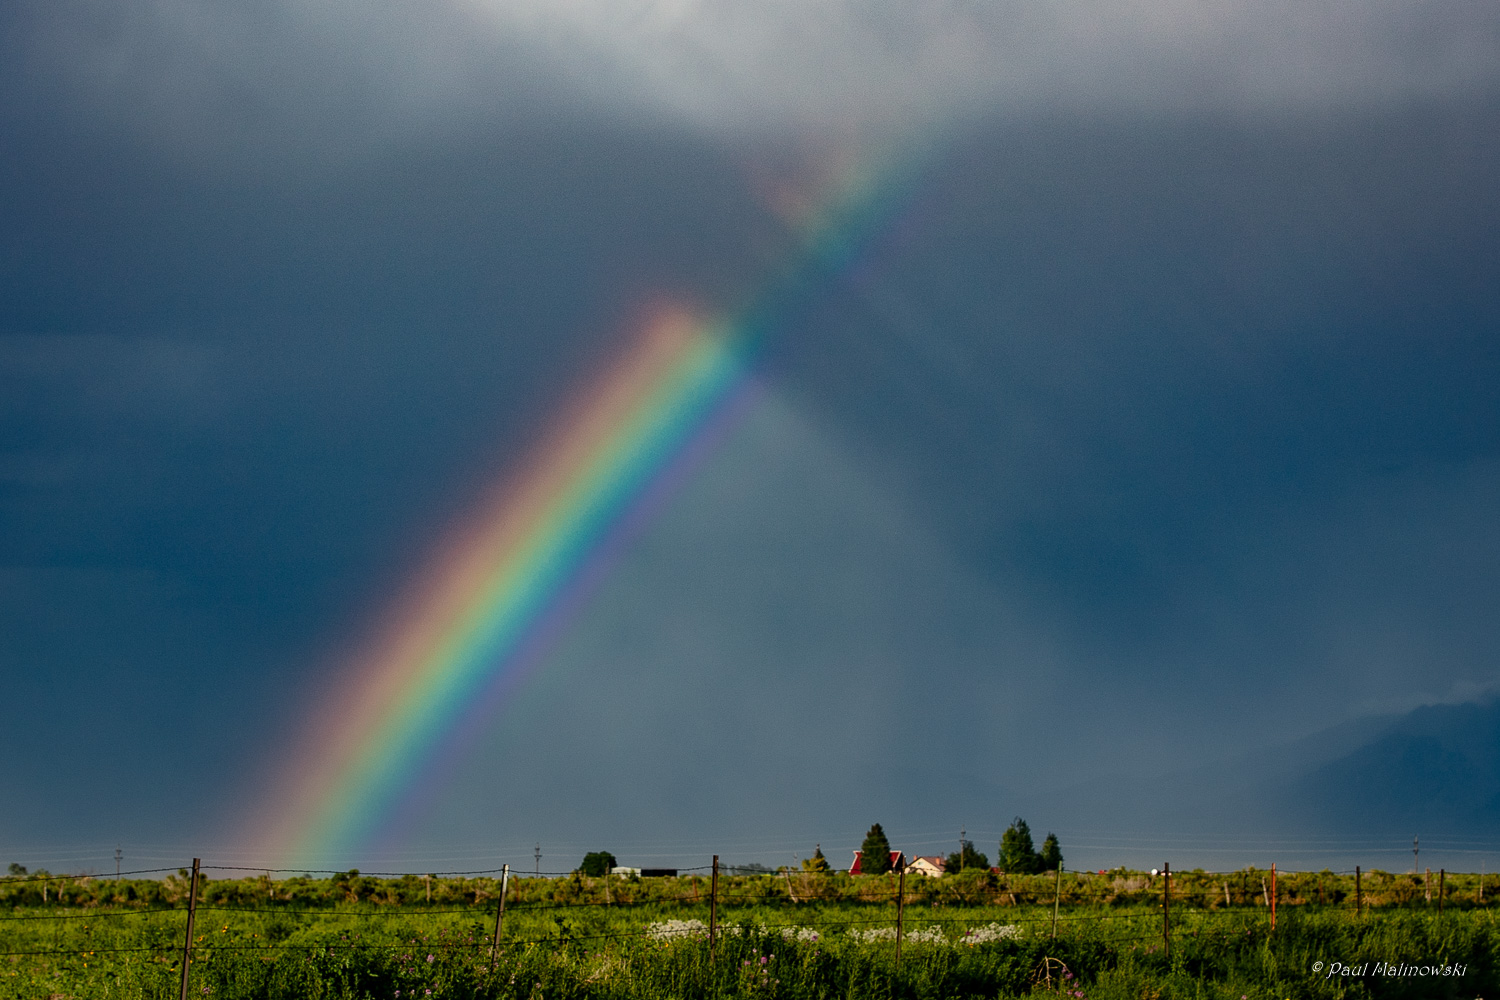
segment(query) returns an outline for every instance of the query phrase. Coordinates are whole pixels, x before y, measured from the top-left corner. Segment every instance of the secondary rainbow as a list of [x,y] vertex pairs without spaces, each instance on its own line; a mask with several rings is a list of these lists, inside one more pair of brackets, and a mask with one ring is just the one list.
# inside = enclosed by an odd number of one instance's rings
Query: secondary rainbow
[[803,251],[744,311],[713,323],[671,304],[656,310],[612,365],[578,393],[527,459],[517,465],[504,487],[458,531],[364,655],[354,657],[342,689],[333,693],[269,813],[271,820],[254,851],[281,866],[346,864],[372,843],[476,702],[493,699],[497,687],[513,686],[545,653],[545,639],[561,625],[564,609],[601,576],[622,535],[643,518],[689,458],[711,446],[715,431],[744,409],[760,347],[781,316],[848,263],[889,200],[863,197],[868,187],[845,178],[837,199],[805,214]]

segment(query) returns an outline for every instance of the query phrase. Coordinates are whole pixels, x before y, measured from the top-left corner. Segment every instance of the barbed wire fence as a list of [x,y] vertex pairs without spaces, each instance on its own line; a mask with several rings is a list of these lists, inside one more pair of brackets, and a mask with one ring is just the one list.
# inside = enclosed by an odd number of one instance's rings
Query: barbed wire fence
[[[513,874],[508,864],[496,869],[428,873],[282,869],[237,865],[205,866],[195,857],[190,869],[153,868],[117,873],[115,877],[183,874],[188,880],[183,903],[107,909],[93,905],[78,913],[11,913],[0,917],[0,930],[23,922],[108,920],[176,913],[184,914],[180,947],[163,938],[136,946],[64,948],[59,935],[53,947],[2,950],[0,956],[74,957],[134,953],[177,956],[180,973],[180,996],[185,1000],[196,947],[195,924],[198,913],[295,915],[313,919],[332,915],[378,921],[386,918],[452,914],[493,917],[493,932],[484,939],[421,942],[421,948],[439,951],[469,950],[494,973],[501,948],[600,941],[684,937],[706,939],[711,962],[721,938],[742,933],[742,925],[720,921],[720,907],[806,907],[810,904],[894,905],[895,912],[866,917],[832,917],[805,911],[796,921],[759,925],[758,930],[768,936],[853,929],[866,942],[891,941],[898,971],[911,925],[920,925],[918,941],[931,941],[931,928],[969,927],[958,943],[974,937],[973,925],[995,926],[994,907],[1039,907],[1041,911],[1007,916],[1004,937],[1042,928],[1052,939],[1086,926],[1100,943],[1118,944],[1158,940],[1169,955],[1174,936],[1173,907],[1192,909],[1198,928],[1175,931],[1199,940],[1276,931],[1278,906],[1336,908],[1361,917],[1371,908],[1363,869],[1318,872],[1265,870],[1175,873],[1188,882],[1174,894],[1174,874],[1168,864],[1159,872],[1055,870],[1049,895],[1044,877],[996,878],[992,871],[973,871],[984,884],[965,887],[924,876],[920,892],[908,888],[906,867],[890,876],[856,876],[854,897],[817,897],[817,879],[851,875],[850,870],[751,872],[748,877],[772,880],[767,887],[721,884],[721,877],[746,870],[721,864],[716,854],[711,865],[674,870],[693,885],[693,895],[633,897],[610,892],[612,874],[591,878],[602,887],[602,899],[508,901]],[[422,904],[388,905],[355,911],[300,905],[288,899],[277,905],[229,905],[202,900],[204,871],[253,873],[266,876],[390,879],[499,879],[498,894],[486,900],[478,890],[472,905],[435,907]],[[504,938],[504,919],[549,911],[599,908],[652,910],[658,916],[676,906],[707,911],[708,921],[658,922],[627,931],[568,928],[557,934]],[[295,951],[333,952],[408,947],[416,941],[394,940],[344,941],[227,943],[203,945],[205,951],[277,954]],[[906,907],[919,902],[987,910],[984,914],[907,917]],[[0,886],[74,882],[108,877],[48,874],[0,877]],[[1290,876],[1304,883],[1309,875],[1317,878],[1317,900],[1285,894],[1277,880]],[[1439,916],[1450,899],[1446,869],[1438,869],[1436,907]],[[1333,903],[1324,901],[1325,879],[1354,879],[1352,895],[1335,886]],[[1111,913],[1108,908],[1149,903],[1159,911]],[[582,876],[576,871],[533,873],[531,880]],[[1484,905],[1485,875],[1476,883],[1475,905]],[[1433,902],[1431,871],[1426,872],[1424,903]],[[791,882],[794,876],[813,892],[799,898]],[[1206,917],[1235,925],[1202,929]],[[1259,895],[1262,914],[1246,920]],[[1205,898],[1223,891],[1223,908]],[[1124,933],[1099,936],[1100,930],[1118,926]],[[1161,925],[1141,933],[1140,923],[1159,921]]]

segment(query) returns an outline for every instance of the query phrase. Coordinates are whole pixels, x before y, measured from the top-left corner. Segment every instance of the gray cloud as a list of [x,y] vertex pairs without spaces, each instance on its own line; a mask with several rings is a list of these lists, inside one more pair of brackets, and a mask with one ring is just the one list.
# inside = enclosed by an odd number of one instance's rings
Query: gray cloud
[[126,122],[182,154],[229,138],[244,158],[274,160],[292,148],[337,160],[360,148],[460,133],[482,120],[592,115],[675,119],[731,137],[808,135],[866,146],[972,118],[1061,107],[1098,110],[1349,106],[1493,87],[1500,62],[1500,14],[1481,0],[1456,0],[1437,6],[1410,0],[1258,0],[1025,3],[960,0],[870,4],[841,0],[782,0],[754,5],[705,0],[447,0],[418,9],[387,1],[357,4],[325,0],[259,0],[225,7],[192,0],[162,0],[116,9],[68,0],[23,6],[13,44],[25,89],[44,107],[66,92],[86,119],[98,107],[111,128]]

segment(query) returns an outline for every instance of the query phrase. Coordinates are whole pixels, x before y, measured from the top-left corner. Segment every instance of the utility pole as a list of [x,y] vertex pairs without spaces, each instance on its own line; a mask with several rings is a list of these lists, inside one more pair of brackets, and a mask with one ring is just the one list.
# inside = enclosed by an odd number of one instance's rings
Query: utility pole
[[964,850],[964,846],[966,841],[966,830],[961,826],[959,844],[960,872],[964,869],[966,859]]
[[121,848],[118,845],[114,852],[117,870],[116,876],[117,882],[120,878],[121,874],[121,863],[123,855]]
[[534,874],[539,877],[540,863],[542,853],[538,842],[536,846],[534,854],[535,860],[535,865]]
[[1362,914],[1361,874],[1361,870],[1360,866],[1356,866],[1355,877],[1355,891],[1356,915]]
[[1414,863],[1413,874],[1416,874],[1420,872],[1419,861],[1419,843],[1418,838],[1414,836],[1413,841]]

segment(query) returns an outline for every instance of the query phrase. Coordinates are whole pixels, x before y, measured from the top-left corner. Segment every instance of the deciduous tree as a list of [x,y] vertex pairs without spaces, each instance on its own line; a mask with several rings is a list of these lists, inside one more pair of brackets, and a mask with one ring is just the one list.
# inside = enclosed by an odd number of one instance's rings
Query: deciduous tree
[[963,840],[961,851],[950,853],[947,857],[944,870],[945,874],[958,872],[966,870],[989,870],[989,860],[986,855],[976,850],[971,841]]
[[579,870],[585,875],[592,877],[601,877],[607,874],[617,863],[615,857],[608,851],[597,851],[586,854]]

